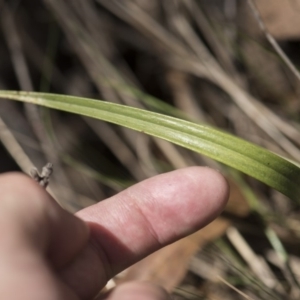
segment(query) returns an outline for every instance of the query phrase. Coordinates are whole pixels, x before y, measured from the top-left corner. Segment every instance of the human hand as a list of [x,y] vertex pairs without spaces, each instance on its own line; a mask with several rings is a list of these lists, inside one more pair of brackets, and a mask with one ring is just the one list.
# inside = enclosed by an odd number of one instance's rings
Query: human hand
[[[62,209],[45,190],[27,176],[15,173],[0,175],[0,299],[45,300],[65,300],[92,299],[111,277],[154,251],[203,227],[215,218],[225,206],[228,196],[228,186],[221,174],[208,168],[192,167],[175,171],[148,179],[106,200],[78,212],[76,217]],[[158,287],[143,283],[130,283],[116,288],[113,292],[96,299],[122,300],[129,299],[168,299],[168,294]]]

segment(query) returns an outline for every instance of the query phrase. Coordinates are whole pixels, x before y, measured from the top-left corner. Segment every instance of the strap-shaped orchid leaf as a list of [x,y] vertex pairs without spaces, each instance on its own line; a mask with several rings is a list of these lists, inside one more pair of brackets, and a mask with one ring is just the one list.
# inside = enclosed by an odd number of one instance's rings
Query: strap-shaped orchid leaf
[[157,137],[164,139],[173,143],[200,153],[225,164],[253,177],[261,181],[286,195],[300,204],[300,168],[291,162],[265,149],[231,135],[210,127],[164,115],[123,105],[114,104],[109,102],[78,97],[52,94],[30,92],[0,91],[0,97],[3,98],[17,100],[90,117],[113,123]]

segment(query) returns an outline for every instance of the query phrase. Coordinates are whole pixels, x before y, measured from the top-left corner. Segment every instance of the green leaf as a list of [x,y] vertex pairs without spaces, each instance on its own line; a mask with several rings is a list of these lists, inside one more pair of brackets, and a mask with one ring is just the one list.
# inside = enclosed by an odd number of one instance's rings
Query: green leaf
[[233,136],[213,128],[168,116],[127,106],[96,100],[78,97],[52,94],[30,92],[0,91],[0,97],[10,99],[22,101],[60,110],[87,116],[106,121],[133,129],[163,139],[205,155],[251,176],[278,190],[292,199],[300,203],[300,168],[291,162],[265,149]]

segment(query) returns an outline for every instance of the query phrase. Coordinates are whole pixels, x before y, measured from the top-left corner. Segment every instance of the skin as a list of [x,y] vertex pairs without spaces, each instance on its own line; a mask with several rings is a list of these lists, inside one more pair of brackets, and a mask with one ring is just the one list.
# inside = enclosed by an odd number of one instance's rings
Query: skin
[[[29,177],[16,173],[0,175],[0,299],[45,300],[66,300],[93,299],[111,277],[156,250],[202,228],[218,216],[226,204],[228,197],[228,184],[222,175],[216,171],[203,167],[191,167],[156,176],[141,182],[106,200],[82,210],[74,216],[61,208],[48,193]],[[118,287],[107,294],[100,296],[96,299],[125,300],[130,299],[151,300],[169,299],[168,294],[161,288],[144,282],[132,282]]]

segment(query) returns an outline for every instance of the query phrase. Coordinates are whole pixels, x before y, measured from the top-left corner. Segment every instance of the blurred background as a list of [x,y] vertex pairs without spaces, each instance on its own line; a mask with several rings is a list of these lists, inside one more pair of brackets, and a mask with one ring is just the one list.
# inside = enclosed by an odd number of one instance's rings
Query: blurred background
[[[137,107],[213,126],[241,137],[295,161],[300,162],[299,100],[300,90],[298,67],[300,63],[300,0],[293,0],[253,1],[223,0],[77,0],[71,1],[49,0],[38,1],[0,0],[0,90],[30,90],[89,97]],[[6,100],[0,100],[0,172],[20,170],[26,173],[34,166],[40,169],[48,162],[55,164],[49,191],[67,210],[73,212],[106,198],[137,182],[163,172],[188,166],[203,165],[221,170],[231,185],[230,201],[224,213],[205,229],[150,256],[111,280],[107,288],[125,281],[137,279],[149,280],[162,285],[178,299],[300,299],[300,224],[299,207],[282,195],[259,182],[200,155],[161,140],[96,120]]]

